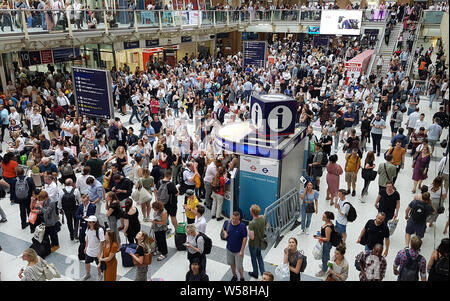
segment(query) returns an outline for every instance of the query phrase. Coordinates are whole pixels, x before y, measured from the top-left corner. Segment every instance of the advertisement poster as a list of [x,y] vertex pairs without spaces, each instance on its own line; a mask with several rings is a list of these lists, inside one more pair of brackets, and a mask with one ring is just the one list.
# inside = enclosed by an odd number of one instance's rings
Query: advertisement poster
[[52,51],[50,50],[43,50],[40,52],[41,56],[41,63],[44,64],[49,64],[53,63],[53,58]]
[[320,34],[343,35],[359,35],[361,30],[362,11],[358,10],[323,10],[322,13],[320,27]]
[[239,206],[243,213],[245,219],[251,219],[249,211],[251,204],[258,204],[261,208],[261,214],[263,214],[266,207],[267,207],[277,200],[278,196],[279,161],[242,155],[240,158],[240,172],[239,183],[240,187],[239,192]]
[[253,66],[257,68],[265,68],[265,63],[267,55],[267,48],[266,41],[245,41],[243,44],[244,62],[244,66],[247,67],[248,65]]
[[110,71],[76,67],[72,67],[73,81],[75,89],[75,96],[76,106],[79,113],[80,114],[92,116],[100,118],[109,119],[114,117],[111,93],[111,82],[109,72]]

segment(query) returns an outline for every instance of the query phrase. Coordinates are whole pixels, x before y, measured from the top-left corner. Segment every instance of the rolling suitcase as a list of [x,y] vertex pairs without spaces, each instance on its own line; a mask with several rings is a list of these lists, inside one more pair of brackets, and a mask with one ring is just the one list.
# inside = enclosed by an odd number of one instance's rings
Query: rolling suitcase
[[121,253],[122,261],[122,266],[125,267],[132,267],[134,266],[133,261],[131,256],[127,251],[127,249],[136,249],[137,245],[138,244],[123,244],[120,249]]
[[32,246],[31,244],[30,248],[34,249],[39,256],[44,259],[49,255],[51,254],[51,247],[50,242],[48,238],[45,238],[40,242],[33,238],[32,241]]

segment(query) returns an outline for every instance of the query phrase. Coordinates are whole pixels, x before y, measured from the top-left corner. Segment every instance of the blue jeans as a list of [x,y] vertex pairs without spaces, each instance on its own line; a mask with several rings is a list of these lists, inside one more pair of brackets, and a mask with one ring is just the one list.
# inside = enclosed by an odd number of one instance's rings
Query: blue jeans
[[311,221],[312,213],[306,213],[306,208],[307,204],[305,203],[303,203],[301,209],[301,226],[302,230],[305,230],[305,228],[309,228]]
[[259,270],[261,273],[261,275],[265,272],[264,263],[261,253],[261,250],[262,249],[249,246],[249,250],[251,255],[251,260],[253,268],[253,274],[257,276],[258,276],[258,264],[259,266]]
[[415,108],[411,108],[409,107],[407,111],[407,114],[408,116],[414,112],[415,112]]
[[373,250],[367,246],[369,245],[365,245],[365,250],[366,252],[370,252]]
[[385,122],[386,120],[387,114],[385,113],[387,112],[380,112],[381,117]]
[[429,106],[431,109],[433,101],[436,95],[437,94],[431,94],[429,97]]
[[140,118],[139,117],[138,108],[136,106],[132,106],[132,115],[130,117],[129,122],[131,125],[133,117],[136,116],[136,119],[139,121],[137,122],[141,122]]
[[45,12],[40,12],[41,18],[42,28],[43,30],[47,30],[46,19],[45,14],[47,13]]
[[331,242],[323,242],[323,246],[322,263],[322,271],[326,272],[328,269],[328,265],[327,267],[328,262],[330,259],[330,253],[332,246]]

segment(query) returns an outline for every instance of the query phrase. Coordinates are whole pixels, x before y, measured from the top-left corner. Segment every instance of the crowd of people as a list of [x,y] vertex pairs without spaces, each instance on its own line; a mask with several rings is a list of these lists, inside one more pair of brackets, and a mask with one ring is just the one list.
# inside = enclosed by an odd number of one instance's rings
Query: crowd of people
[[[269,51],[276,59],[267,69],[245,66],[241,53],[226,57],[219,53],[217,57],[185,57],[174,67],[152,59],[144,70],[132,70],[126,65],[111,70],[115,111],[124,116],[131,112],[128,122],[120,118],[103,120],[77,114],[74,104],[73,83],[68,72],[50,67],[46,73],[32,72],[26,67],[15,69],[16,81],[10,81],[0,97],[1,142],[8,145],[2,159],[1,195],[8,189],[11,204],[19,204],[21,227],[35,233],[41,224],[45,225],[44,239],[55,253],[60,247],[58,233],[61,229],[61,219],[66,219],[71,241],[79,240],[78,255],[85,263],[85,280],[91,278],[90,264],[96,262],[98,279],[115,280],[117,275],[116,255],[121,245],[136,243],[137,249],[128,250],[137,269],[136,280],[147,280],[149,253],[161,261],[168,257],[167,236],[184,226],[189,264],[186,280],[207,280],[206,265],[211,239],[206,236],[205,210],[211,210],[211,218],[221,222],[225,187],[232,171],[239,166],[239,155],[225,152],[213,142],[219,129],[224,125],[250,120],[249,100],[252,94],[281,93],[297,99],[296,125],[307,128],[304,170],[309,181],[299,195],[302,201],[300,238],[308,233],[313,215],[318,214],[319,188],[325,169],[327,186],[326,198],[336,211],[323,211],[321,218],[324,224],[316,235],[322,265],[316,276],[332,281],[347,280],[349,265],[345,257],[347,241],[346,228],[353,210],[347,194],[367,202],[368,189],[377,176],[379,191],[375,203],[378,214],[363,227],[357,242],[365,246],[365,251],[358,255],[356,268],[361,271],[360,280],[381,280],[385,277],[389,240],[398,221],[400,196],[395,187],[409,149],[413,158],[412,192],[420,191],[406,209],[405,249],[400,250],[394,262],[394,272],[400,279],[425,280],[428,268],[429,280],[445,278],[439,268],[448,256],[448,239],[444,240],[428,262],[419,252],[427,224],[430,228],[442,212],[449,188],[448,145],[438,168],[439,174],[429,187],[422,183],[428,176],[430,161],[448,123],[449,90],[447,70],[437,66],[442,57],[438,55],[428,89],[413,84],[402,68],[401,54],[410,44],[399,45],[400,54],[394,53],[388,74],[372,73],[346,79],[344,63],[366,49],[360,44],[341,38],[319,47],[307,36],[302,44],[293,38],[270,42]],[[273,279],[273,275],[265,271],[261,251],[265,249],[265,219],[258,204],[249,209],[253,219],[247,227],[241,220],[242,213],[235,211],[223,227],[223,236],[227,241],[227,261],[232,271],[232,281],[244,280],[243,257],[247,244],[251,255],[253,271],[248,274],[254,278]],[[284,252],[283,264],[287,266],[291,281],[299,281],[307,260],[298,249],[298,240],[293,236]],[[441,106],[430,125],[419,108],[420,95],[429,94],[430,102],[441,100]],[[392,146],[385,153],[385,162],[376,166],[375,157],[381,156],[381,141],[388,122]],[[388,22],[413,15],[416,10],[394,6]],[[182,206],[187,225],[177,220],[178,197],[184,195]],[[25,279],[43,280],[35,268],[30,268]],[[360,168],[365,185],[362,191],[355,191]],[[417,274],[409,270],[410,258],[419,261]],[[39,262],[34,253],[28,251],[23,255],[34,263]],[[431,49],[423,55],[428,64],[433,64]],[[340,180],[344,172],[347,189],[341,189]],[[313,126],[321,128],[321,137],[314,135]],[[338,164],[338,156],[345,156],[345,167]],[[0,207],[1,223],[8,221]],[[150,225],[149,234],[140,225]],[[134,119],[139,123],[138,130],[133,125]],[[334,256],[329,255],[335,246]],[[127,239],[121,242],[121,234]]]

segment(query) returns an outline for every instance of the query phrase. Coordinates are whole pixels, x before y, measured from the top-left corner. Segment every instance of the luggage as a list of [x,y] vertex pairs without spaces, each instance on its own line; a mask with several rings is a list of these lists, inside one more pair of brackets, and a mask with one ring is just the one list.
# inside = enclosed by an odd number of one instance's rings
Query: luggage
[[186,246],[184,246],[184,243],[186,243],[187,237],[185,233],[175,233],[175,241],[176,249],[179,251],[183,251],[187,250]]
[[134,266],[133,261],[131,255],[126,252],[127,248],[136,249],[137,245],[138,244],[123,244],[120,249],[121,253],[122,261],[122,266],[125,267],[132,267]]
[[47,238],[45,238],[40,242],[33,238],[32,241],[32,246],[31,244],[30,248],[34,249],[39,256],[44,259],[46,257],[51,254],[51,249],[50,240]]
[[80,244],[78,248],[78,258],[80,261],[85,260],[85,255],[84,250],[86,245],[85,242],[80,242]]

